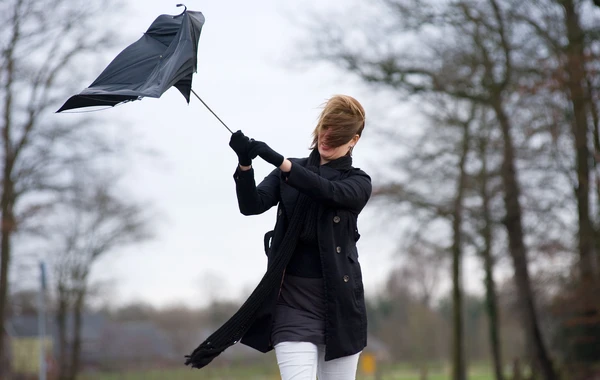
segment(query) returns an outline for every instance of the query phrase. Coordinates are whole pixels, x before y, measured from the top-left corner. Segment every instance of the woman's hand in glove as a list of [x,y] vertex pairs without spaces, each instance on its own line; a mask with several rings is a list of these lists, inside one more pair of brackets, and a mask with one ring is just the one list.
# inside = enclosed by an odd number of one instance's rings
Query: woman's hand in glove
[[251,141],[247,136],[245,136],[241,130],[239,130],[232,134],[230,140],[229,145],[234,151],[238,157],[238,161],[241,166],[251,166],[252,160],[249,154],[249,150]]
[[262,158],[266,161],[279,168],[284,161],[284,157],[280,154],[275,151],[271,148],[265,143],[261,141],[251,140],[249,144],[249,151],[248,151],[250,159],[253,159],[258,156]]

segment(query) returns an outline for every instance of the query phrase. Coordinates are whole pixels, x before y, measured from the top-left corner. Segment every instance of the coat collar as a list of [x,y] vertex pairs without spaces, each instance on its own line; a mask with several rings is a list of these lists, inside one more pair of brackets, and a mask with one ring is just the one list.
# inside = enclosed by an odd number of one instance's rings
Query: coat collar
[[[311,157],[301,158],[303,159],[292,159],[293,162],[298,164],[313,172],[317,173],[322,177],[330,181],[340,179],[344,173],[351,169],[352,169],[352,156],[345,156],[330,162],[324,165],[316,166],[310,165],[310,161],[318,163],[320,162],[320,158],[318,154],[318,150],[314,149],[311,153]],[[299,195],[299,191],[290,186],[285,186],[281,188],[281,199],[287,214],[291,215]],[[319,213],[320,216],[322,210]]]
[[323,177],[329,180],[333,180],[338,178],[341,176],[341,172],[348,170],[352,168],[352,156],[344,156],[317,167],[311,165],[311,162],[314,163],[320,162],[320,157],[319,153],[317,149],[313,149],[310,155],[305,164],[307,169],[317,172]]

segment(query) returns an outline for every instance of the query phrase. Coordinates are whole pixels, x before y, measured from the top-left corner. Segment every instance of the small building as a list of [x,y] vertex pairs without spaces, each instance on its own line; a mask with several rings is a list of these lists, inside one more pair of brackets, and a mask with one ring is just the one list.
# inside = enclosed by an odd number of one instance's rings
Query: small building
[[38,320],[36,316],[22,316],[10,319],[6,322],[6,331],[8,338],[7,345],[9,352],[8,359],[12,374],[25,375],[35,375],[39,374],[40,368],[40,351],[43,344],[46,360],[47,370],[51,370],[53,362],[53,339],[51,335],[47,335],[42,339],[39,335],[39,331]]
[[[168,337],[164,332],[150,322],[123,322],[113,321],[100,314],[90,313],[85,313],[82,318],[80,364],[82,370],[119,369],[124,368],[145,367],[151,364],[164,364],[177,360],[181,361],[181,355],[176,354]],[[56,365],[59,346],[58,331],[54,317],[47,320],[47,335],[45,339],[40,339],[38,332],[38,321],[36,315],[23,315],[9,319],[7,325],[10,369],[12,373],[26,376],[39,374],[40,366],[40,350],[42,343],[45,347],[47,368],[50,373],[54,373],[57,369]],[[67,352],[70,353],[73,336],[73,318],[67,318]]]
[[167,365],[175,361],[181,362],[182,355],[175,352],[169,337],[152,323],[147,321],[130,321],[107,324],[101,332],[101,336],[95,343],[94,352],[94,362],[101,367],[110,369],[143,367]]

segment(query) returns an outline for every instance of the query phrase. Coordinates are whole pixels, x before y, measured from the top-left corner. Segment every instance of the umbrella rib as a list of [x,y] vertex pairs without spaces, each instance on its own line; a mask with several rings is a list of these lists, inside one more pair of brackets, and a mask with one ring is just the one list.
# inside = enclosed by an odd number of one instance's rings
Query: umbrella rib
[[212,110],[196,93],[192,88],[191,91],[202,103],[221,123],[229,132],[233,134],[233,131],[216,115]]

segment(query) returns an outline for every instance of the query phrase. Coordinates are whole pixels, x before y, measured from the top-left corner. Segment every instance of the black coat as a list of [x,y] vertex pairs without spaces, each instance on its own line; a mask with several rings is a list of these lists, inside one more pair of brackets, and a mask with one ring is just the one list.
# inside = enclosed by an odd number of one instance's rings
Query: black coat
[[[269,265],[277,254],[285,233],[288,218],[292,213],[300,192],[310,197],[319,204],[317,225],[318,241],[322,264],[327,304],[326,313],[325,336],[326,348],[325,361],[359,353],[366,345],[367,323],[363,284],[356,243],[360,237],[357,226],[357,217],[366,204],[371,194],[371,179],[364,171],[350,166],[337,170],[327,166],[320,166],[317,174],[305,168],[308,158],[292,160],[292,168],[286,180],[279,169],[275,169],[256,187],[253,170],[243,171],[238,169],[234,175],[239,207],[243,215],[252,215],[261,214],[278,204],[277,218],[274,230],[266,235],[265,242],[269,237],[271,243],[266,245]],[[271,337],[272,315],[280,289],[273,289],[272,293],[256,319],[242,338],[241,342],[262,352],[266,352],[272,349]]]

